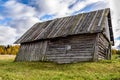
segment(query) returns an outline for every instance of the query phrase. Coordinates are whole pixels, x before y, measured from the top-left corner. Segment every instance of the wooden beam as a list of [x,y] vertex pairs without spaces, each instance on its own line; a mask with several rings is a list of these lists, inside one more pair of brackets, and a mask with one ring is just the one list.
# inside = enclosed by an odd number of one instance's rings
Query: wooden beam
[[93,57],[93,61],[98,61],[98,45],[99,33],[98,33],[96,37],[95,43],[94,46],[94,50]]

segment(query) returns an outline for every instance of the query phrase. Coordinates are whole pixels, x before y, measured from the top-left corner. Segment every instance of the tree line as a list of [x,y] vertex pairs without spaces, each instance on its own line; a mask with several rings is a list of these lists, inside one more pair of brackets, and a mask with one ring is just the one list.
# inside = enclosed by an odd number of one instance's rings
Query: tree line
[[120,50],[112,49],[112,54],[116,54],[120,55]]
[[0,45],[0,55],[16,55],[18,52],[20,46],[18,45],[11,45],[3,46],[5,45]]

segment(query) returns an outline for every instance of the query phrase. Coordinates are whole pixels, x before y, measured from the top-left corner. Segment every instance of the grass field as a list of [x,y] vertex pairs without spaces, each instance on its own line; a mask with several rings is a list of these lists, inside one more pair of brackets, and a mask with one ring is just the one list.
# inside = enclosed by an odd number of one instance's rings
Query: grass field
[[[46,62],[13,62],[15,56],[1,56],[0,54],[0,80],[120,80],[120,60],[118,59],[107,60],[96,62],[84,62],[72,64],[63,64],[59,65],[54,63]],[[115,55],[114,56],[115,58]]]

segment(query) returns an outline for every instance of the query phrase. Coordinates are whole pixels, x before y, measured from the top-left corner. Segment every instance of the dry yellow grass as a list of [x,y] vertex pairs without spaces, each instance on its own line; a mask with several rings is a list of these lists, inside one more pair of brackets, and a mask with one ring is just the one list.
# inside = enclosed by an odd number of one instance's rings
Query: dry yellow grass
[[17,56],[15,55],[0,55],[0,60],[6,60],[13,59]]

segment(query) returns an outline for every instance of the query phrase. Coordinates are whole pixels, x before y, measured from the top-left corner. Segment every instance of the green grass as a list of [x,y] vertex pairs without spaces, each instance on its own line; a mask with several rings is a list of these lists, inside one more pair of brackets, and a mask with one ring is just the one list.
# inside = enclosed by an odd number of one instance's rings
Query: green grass
[[5,59],[0,59],[0,80],[120,80],[120,60],[118,59],[113,58],[118,55],[114,55],[112,59],[113,60],[102,60],[98,62],[85,62],[70,64],[58,64],[47,62],[13,62],[14,58],[8,58],[10,59],[3,58]]

